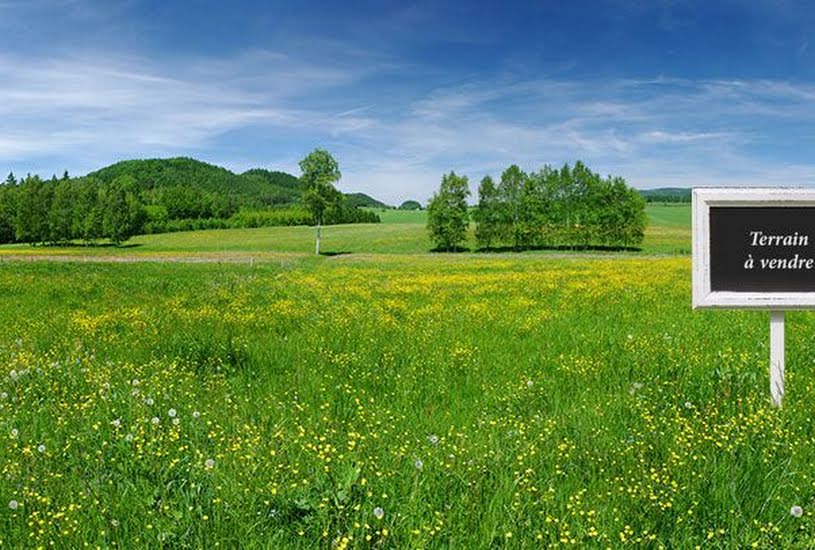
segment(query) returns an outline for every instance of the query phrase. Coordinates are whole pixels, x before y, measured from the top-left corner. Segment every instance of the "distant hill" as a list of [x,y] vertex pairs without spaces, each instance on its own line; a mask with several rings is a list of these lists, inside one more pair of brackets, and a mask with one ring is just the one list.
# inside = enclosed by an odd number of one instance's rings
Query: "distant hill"
[[407,200],[402,203],[398,208],[401,210],[422,210],[422,205],[418,201],[412,200]]
[[667,187],[665,188],[638,190],[641,195],[649,202],[691,202],[691,188],[683,188]]
[[[194,188],[197,192],[212,193],[231,197],[239,203],[254,206],[266,206],[292,204],[298,201],[303,191],[303,186],[298,178],[285,172],[254,168],[240,174],[236,174],[224,168],[187,157],[137,160],[122,161],[88,174],[106,183],[110,182],[120,176],[132,176],[140,187],[147,190],[174,187]],[[379,201],[361,193],[346,194],[352,205],[382,207],[388,207]]]
[[383,208],[390,208],[389,206],[363,193],[351,193],[349,194],[345,194],[348,200],[350,205],[358,207]]

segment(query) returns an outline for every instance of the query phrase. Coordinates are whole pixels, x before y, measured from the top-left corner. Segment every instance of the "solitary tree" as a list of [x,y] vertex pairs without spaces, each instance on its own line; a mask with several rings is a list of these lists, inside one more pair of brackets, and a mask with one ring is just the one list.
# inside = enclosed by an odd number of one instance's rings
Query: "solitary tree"
[[341,197],[340,192],[332,185],[341,178],[341,174],[337,162],[326,150],[316,149],[298,163],[302,172],[300,178],[304,185],[303,202],[315,220],[317,229],[316,236],[316,254],[320,253],[321,228],[327,210],[338,203]]
[[466,233],[469,221],[466,199],[470,194],[467,176],[457,176],[454,171],[443,176],[439,190],[430,201],[427,209],[428,215],[427,228],[437,248],[449,251],[457,249],[466,239]]

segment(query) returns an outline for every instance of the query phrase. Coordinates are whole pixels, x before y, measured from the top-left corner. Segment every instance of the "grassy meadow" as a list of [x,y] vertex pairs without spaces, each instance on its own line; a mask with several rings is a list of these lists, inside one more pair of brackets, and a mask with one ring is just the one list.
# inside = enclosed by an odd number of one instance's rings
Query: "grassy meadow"
[[[687,207],[651,207],[652,224],[643,252],[578,254],[424,254],[421,213],[396,213],[379,226],[326,228],[325,250],[352,253],[318,258],[309,254],[311,231],[288,227],[139,237],[136,248],[93,250],[97,254],[184,258],[246,254],[255,262],[0,262],[0,547],[337,548],[532,548],[567,545],[606,547],[809,547],[815,537],[815,434],[810,403],[815,399],[815,319],[806,312],[788,313],[788,394],[784,409],[772,409],[767,393],[768,314],[743,311],[690,311],[689,212]],[[1,248],[10,258],[31,252],[20,247]],[[790,515],[792,506],[802,506],[802,517]]]
[[[126,256],[182,257],[187,256],[262,257],[269,254],[276,257],[281,253],[309,254],[314,248],[314,228],[302,226],[241,229],[213,230],[145,235],[132,238],[122,248],[75,246],[71,247],[57,246],[0,245],[0,258],[17,255]],[[323,249],[330,254],[425,254],[433,247],[426,230],[426,211],[377,210],[382,224],[354,224],[327,226],[323,232]],[[649,222],[641,252],[649,254],[688,254],[690,250],[690,205],[664,205],[656,204],[647,206]],[[471,230],[467,245],[471,250],[475,250],[475,240]]]

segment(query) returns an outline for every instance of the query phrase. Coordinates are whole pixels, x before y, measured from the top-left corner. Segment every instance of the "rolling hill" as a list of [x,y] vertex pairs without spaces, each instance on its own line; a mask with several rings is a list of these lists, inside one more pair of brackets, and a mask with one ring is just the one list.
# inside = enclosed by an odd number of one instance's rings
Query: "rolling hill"
[[[156,189],[166,187],[190,187],[206,193],[214,193],[231,197],[243,204],[255,206],[267,206],[291,204],[298,201],[303,191],[303,186],[298,178],[285,172],[256,168],[237,174],[225,168],[186,157],[162,159],[124,160],[90,173],[86,176],[95,178],[108,183],[121,176],[132,176],[138,185],[146,189]],[[346,195],[352,205],[386,207],[383,203],[361,193],[351,193]]]

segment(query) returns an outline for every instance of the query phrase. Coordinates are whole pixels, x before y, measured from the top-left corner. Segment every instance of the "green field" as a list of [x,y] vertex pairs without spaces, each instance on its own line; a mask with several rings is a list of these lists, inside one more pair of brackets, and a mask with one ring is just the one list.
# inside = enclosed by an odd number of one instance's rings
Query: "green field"
[[[314,250],[314,228],[301,226],[169,233],[134,237],[123,248],[76,246],[72,247],[52,246],[8,245],[0,246],[0,257],[15,255],[145,256],[164,256],[217,255],[247,259],[251,256],[275,255],[280,252],[287,253],[308,254]],[[424,254],[431,250],[432,246],[425,227],[426,211],[381,210],[377,212],[382,220],[382,224],[360,224],[329,226],[323,231],[323,250],[330,254]],[[648,205],[649,224],[641,253],[654,254],[687,254],[690,250],[690,205]],[[475,242],[471,231],[468,247],[474,251]],[[548,253],[541,251],[527,254]]]
[[[308,254],[311,230],[294,228],[172,234],[140,238],[141,247],[94,250],[128,259],[219,260],[254,257],[254,262],[0,262],[0,500],[0,547],[75,547],[448,548],[580,546],[605,547],[808,547],[815,536],[815,437],[809,404],[815,399],[813,317],[805,312],[788,313],[788,396],[783,410],[770,407],[767,386],[767,313],[739,311],[692,312],[690,308],[690,259],[679,251],[688,245],[687,207],[649,207],[663,244],[628,253],[424,254],[420,244],[421,212],[375,226],[326,228],[337,239],[330,249],[353,253],[326,258]],[[792,506],[802,506],[802,518],[789,514]],[[10,247],[4,253],[18,257],[24,249]]]

